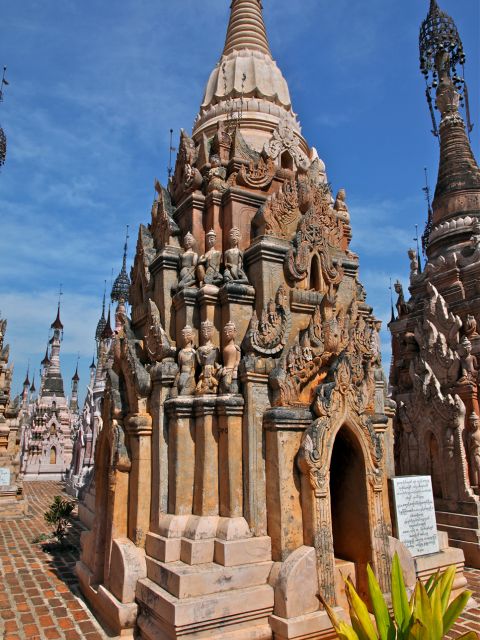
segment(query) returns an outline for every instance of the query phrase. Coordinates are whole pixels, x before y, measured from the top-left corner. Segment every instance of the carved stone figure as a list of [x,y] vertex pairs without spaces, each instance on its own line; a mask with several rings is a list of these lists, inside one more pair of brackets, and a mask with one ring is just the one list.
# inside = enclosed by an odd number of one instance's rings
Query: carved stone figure
[[193,342],[194,335],[192,327],[188,325],[182,330],[183,346],[178,355],[178,372],[175,379],[176,394],[180,396],[185,396],[194,395],[196,386],[195,381],[196,353]]
[[180,259],[180,270],[178,288],[180,290],[189,287],[196,287],[196,269],[198,261],[198,255],[193,249],[195,242],[193,235],[189,232],[184,236],[184,246],[185,250]]
[[465,335],[470,339],[478,336],[477,329],[477,323],[475,318],[472,314],[468,314],[464,323],[464,327]]
[[219,372],[220,385],[218,390],[222,394],[233,394],[238,393],[238,369],[240,362],[241,354],[240,347],[235,342],[237,332],[235,323],[230,322],[225,325],[224,330],[225,345],[223,349],[223,366]]
[[470,477],[471,485],[475,487],[480,487],[480,419],[475,412],[470,415],[470,429],[467,438],[467,444],[470,467]]
[[217,237],[215,232],[212,228],[206,235],[206,241],[208,249],[204,255],[202,255],[198,261],[196,273],[200,287],[206,284],[221,285],[223,278],[221,273],[222,253],[215,248],[216,241]]
[[418,261],[417,252],[415,249],[411,248],[408,250],[408,254],[410,261],[410,278],[414,277],[414,276],[418,275],[419,265]]
[[222,165],[219,155],[213,154],[210,158],[211,169],[208,172],[207,180],[208,180],[207,192],[210,193],[214,191],[218,191],[222,193],[227,189],[227,185],[226,181],[227,173],[226,169]]
[[461,371],[461,375],[459,380],[459,384],[475,383],[477,379],[477,358],[471,354],[472,346],[468,338],[465,336],[461,341],[459,350]]
[[399,295],[396,304],[398,316],[400,318],[408,314],[410,310],[408,304],[405,299],[403,291],[403,287],[401,283],[397,280],[394,285],[395,292]]
[[249,284],[248,278],[243,269],[243,251],[239,249],[240,233],[239,228],[235,227],[231,229],[229,234],[230,248],[225,253],[224,260],[225,264],[224,277],[224,282],[234,282],[240,284]]
[[336,199],[334,205],[334,209],[337,213],[337,215],[343,222],[350,223],[350,216],[348,207],[346,203],[346,193],[345,189],[340,189],[337,194]]
[[201,323],[201,331],[203,344],[198,349],[196,353],[197,361],[202,369],[196,389],[196,395],[209,395],[217,393],[218,383],[218,371],[220,367],[219,362],[219,350],[212,342],[214,327],[212,322],[208,320]]

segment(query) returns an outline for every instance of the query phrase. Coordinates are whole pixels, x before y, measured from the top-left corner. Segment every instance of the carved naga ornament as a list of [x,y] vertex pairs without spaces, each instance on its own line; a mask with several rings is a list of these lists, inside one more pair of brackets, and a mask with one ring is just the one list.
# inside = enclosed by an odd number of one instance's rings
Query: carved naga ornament
[[282,284],[278,290],[275,299],[271,299],[264,309],[263,309],[260,322],[255,311],[253,313],[245,340],[245,350],[265,356],[273,356],[281,352],[285,346],[291,327],[291,315],[288,297],[288,290],[286,286]]
[[150,359],[154,362],[159,362],[167,358],[174,358],[176,355],[176,350],[171,344],[165,331],[162,326],[161,322],[160,313],[157,306],[154,301],[149,299],[147,309],[147,319],[145,335],[145,348]]

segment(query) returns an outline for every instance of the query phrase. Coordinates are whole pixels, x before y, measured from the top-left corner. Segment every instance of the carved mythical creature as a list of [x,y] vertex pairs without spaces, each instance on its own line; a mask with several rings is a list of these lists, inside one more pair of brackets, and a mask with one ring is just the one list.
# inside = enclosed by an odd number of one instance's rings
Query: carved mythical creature
[[4,339],[7,327],[7,320],[5,319],[0,319],[0,353],[3,349]]
[[188,136],[182,128],[180,138],[179,151],[177,157],[175,171],[172,181],[173,192],[175,201],[179,200],[185,191],[193,191],[201,187],[203,180],[202,176],[198,170],[194,167],[196,160],[197,154],[194,140]]
[[195,381],[196,351],[193,342],[193,329],[188,325],[182,330],[183,346],[178,355],[178,365],[179,369],[174,382],[174,391],[173,395],[186,396],[194,395],[196,387]]
[[240,347],[235,343],[236,333],[236,325],[232,322],[225,324],[224,331],[225,345],[223,349],[223,366],[219,372],[219,381],[220,379],[219,392],[222,394],[233,394],[238,393],[238,368],[240,363],[241,355]]
[[207,320],[201,323],[201,329],[203,345],[199,347],[196,353],[197,360],[202,369],[196,389],[196,395],[211,395],[217,393],[218,383],[218,379],[217,375],[220,367],[219,362],[219,350],[212,342],[214,327],[211,321]]
[[184,236],[184,246],[185,250],[181,257],[180,271],[178,287],[178,291],[188,287],[196,287],[196,269],[198,261],[198,255],[193,249],[195,242],[193,235],[189,232]]
[[199,258],[197,266],[197,277],[201,287],[207,284],[220,285],[223,280],[221,272],[222,253],[215,248],[217,236],[213,229],[206,234],[206,240],[208,249],[206,253]]
[[472,314],[468,314],[464,323],[464,330],[466,337],[470,339],[478,336],[477,329],[477,323],[475,318]]
[[277,128],[273,133],[271,140],[265,144],[264,149],[265,154],[274,160],[278,160],[284,153],[288,153],[292,160],[293,165],[304,170],[308,169],[310,163],[307,157],[300,147],[300,139],[295,133],[287,117],[285,117],[279,124]]
[[159,311],[157,306],[153,300],[148,300],[147,323],[145,337],[145,344],[147,352],[152,361],[160,362],[165,358],[173,358],[175,355],[175,349],[171,344],[169,339],[162,325]]
[[240,231],[236,226],[230,230],[229,236],[230,248],[225,252],[224,259],[225,264],[224,277],[224,283],[234,282],[240,284],[249,284],[248,278],[243,269],[243,252],[239,247],[240,235]]
[[297,185],[295,178],[286,181],[278,193],[272,194],[260,210],[256,224],[259,234],[269,235],[284,239],[290,239],[295,231],[300,214]]
[[291,326],[291,315],[289,306],[288,291],[285,285],[281,285],[278,290],[276,295],[275,300],[271,299],[262,311],[260,323],[254,310],[245,341],[245,350],[249,351],[253,351],[261,355],[271,356],[281,352],[285,345]]
[[397,280],[394,285],[395,292],[399,295],[396,304],[397,311],[399,319],[410,313],[410,308],[404,297],[403,288],[402,284]]

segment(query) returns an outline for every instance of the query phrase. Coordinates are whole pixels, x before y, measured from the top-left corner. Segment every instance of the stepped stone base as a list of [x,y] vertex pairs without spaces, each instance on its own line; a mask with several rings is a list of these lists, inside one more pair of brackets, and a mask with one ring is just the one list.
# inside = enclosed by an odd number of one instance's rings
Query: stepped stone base
[[451,546],[462,550],[465,556],[465,565],[475,568],[480,569],[480,516],[478,503],[465,503],[459,506],[464,512],[441,510],[437,510],[436,514],[438,529],[448,534],[449,542]]
[[24,517],[28,514],[28,504],[23,495],[16,485],[12,485],[7,487],[3,487],[0,490],[0,520],[20,519]]
[[[270,625],[274,633],[274,640],[333,640],[337,639],[337,635],[331,624],[327,614],[323,611],[318,611],[287,620],[273,615],[270,618]],[[345,612],[340,608],[336,608],[335,611],[339,619],[347,620]]]

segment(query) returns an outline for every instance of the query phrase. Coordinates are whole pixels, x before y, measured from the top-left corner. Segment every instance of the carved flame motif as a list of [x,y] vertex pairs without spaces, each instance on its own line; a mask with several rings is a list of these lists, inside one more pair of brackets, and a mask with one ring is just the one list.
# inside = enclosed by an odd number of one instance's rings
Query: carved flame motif
[[262,210],[262,215],[265,225],[264,233],[279,238],[286,239],[290,239],[295,228],[300,215],[297,186],[295,179],[292,179],[285,182],[281,190],[277,193],[272,195],[265,204]]
[[158,196],[153,205],[152,212],[152,233],[158,250],[166,246],[171,244],[172,239],[179,236],[180,232],[178,225],[174,222],[173,217],[174,209],[171,202],[170,194],[156,181],[155,186]]
[[176,350],[171,344],[165,331],[162,326],[160,315],[158,308],[154,301],[149,299],[147,309],[147,319],[145,335],[145,345],[148,355],[152,361],[159,362],[166,358],[174,358],[176,354]]
[[262,311],[261,319],[259,323],[255,310],[252,316],[246,338],[246,349],[265,356],[271,356],[280,353],[284,347],[291,328],[291,315],[289,305],[287,288],[282,284],[278,289],[275,300],[271,299]]

